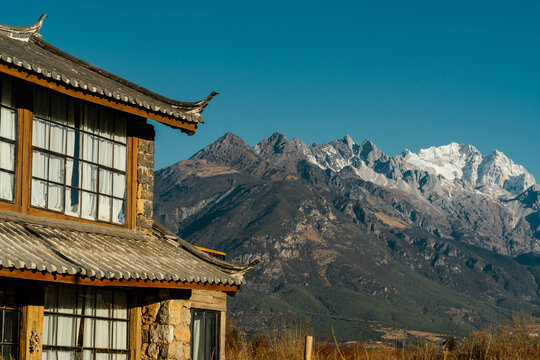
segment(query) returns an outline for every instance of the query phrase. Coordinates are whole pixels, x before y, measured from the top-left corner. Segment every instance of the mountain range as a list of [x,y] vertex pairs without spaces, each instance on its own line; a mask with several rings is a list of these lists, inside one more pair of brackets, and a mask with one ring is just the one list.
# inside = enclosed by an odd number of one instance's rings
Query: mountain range
[[155,172],[154,218],[172,231],[193,244],[227,252],[228,260],[245,263],[259,258],[262,263],[247,276],[248,282],[237,297],[230,301],[234,321],[247,332],[254,332],[280,319],[306,319],[320,336],[328,336],[333,332],[340,339],[374,338],[382,336],[384,329],[407,329],[448,334],[462,334],[520,310],[537,316],[540,312],[540,188],[531,174],[497,150],[484,157],[474,146],[454,143],[413,152],[406,150],[398,156],[388,156],[369,140],[357,143],[349,136],[324,144],[307,145],[299,139],[288,140],[278,132],[253,147],[234,134],[228,133],[188,159]]

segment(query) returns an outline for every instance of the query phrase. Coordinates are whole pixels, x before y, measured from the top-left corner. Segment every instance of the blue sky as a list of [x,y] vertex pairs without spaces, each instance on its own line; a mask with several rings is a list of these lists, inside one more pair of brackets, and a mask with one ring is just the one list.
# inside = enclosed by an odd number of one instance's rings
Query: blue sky
[[27,1],[2,4],[0,23],[18,25],[33,23],[42,12],[49,15],[41,32],[46,41],[74,55],[166,96],[185,101],[204,99],[213,89],[220,92],[204,113],[206,124],[201,125],[196,135],[189,137],[164,126],[157,126],[156,167],[162,167],[187,158],[229,130],[253,145],[277,131],[304,140],[307,144],[327,142],[347,134],[359,142],[368,137],[389,155],[398,154],[405,148],[413,150],[454,141],[474,145],[485,155],[496,148],[524,166],[540,181],[540,2],[456,1],[447,3],[428,1],[345,1],[341,2],[315,1],[296,2],[216,1],[129,1],[56,2]]

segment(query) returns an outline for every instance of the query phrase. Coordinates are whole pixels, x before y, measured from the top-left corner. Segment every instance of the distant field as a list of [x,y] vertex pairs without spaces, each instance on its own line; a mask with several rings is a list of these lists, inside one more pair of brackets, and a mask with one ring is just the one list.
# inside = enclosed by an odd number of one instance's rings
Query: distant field
[[[540,323],[537,319],[521,316],[513,321],[502,324],[497,324],[483,330],[472,333],[462,339],[447,338],[443,339],[440,335],[432,337],[428,334],[411,334],[417,336],[415,342],[404,334],[404,338],[397,336],[386,342],[369,343],[365,342],[355,342],[339,343],[335,341],[316,341],[314,348],[314,360],[421,360],[498,360],[505,359],[536,360],[540,359]],[[228,328],[226,360],[304,360],[304,338],[310,332],[297,325],[284,326],[253,336],[249,341],[239,335],[235,328]]]

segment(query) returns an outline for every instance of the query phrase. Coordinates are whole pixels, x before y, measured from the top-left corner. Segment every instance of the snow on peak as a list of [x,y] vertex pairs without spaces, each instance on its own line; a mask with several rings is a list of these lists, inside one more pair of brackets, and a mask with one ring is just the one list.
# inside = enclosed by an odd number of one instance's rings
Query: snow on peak
[[513,194],[518,194],[535,184],[535,179],[523,166],[516,164],[503,153],[497,150],[484,157],[478,168],[478,185],[495,185],[504,189]]
[[415,167],[438,175],[448,180],[462,179],[470,183],[476,183],[477,175],[476,169],[482,160],[482,155],[474,146],[455,143],[454,142],[447,145],[425,149],[421,149],[418,154],[408,151],[404,151],[402,155],[406,162]]

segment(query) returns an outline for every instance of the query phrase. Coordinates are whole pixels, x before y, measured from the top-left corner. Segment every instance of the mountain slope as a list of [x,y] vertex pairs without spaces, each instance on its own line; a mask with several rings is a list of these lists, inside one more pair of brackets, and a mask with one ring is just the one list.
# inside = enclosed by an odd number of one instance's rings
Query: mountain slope
[[[376,337],[380,327],[400,327],[444,333],[462,333],[519,309],[537,314],[540,306],[535,263],[524,255],[516,261],[506,254],[527,254],[536,252],[538,241],[534,218],[538,213],[538,190],[533,186],[516,196],[519,180],[506,187],[496,175],[480,166],[485,160],[474,147],[449,145],[443,156],[420,154],[415,157],[409,151],[395,157],[388,157],[369,140],[357,145],[349,136],[326,144],[309,146],[297,139],[290,140],[276,133],[253,148],[233,134],[227,134],[189,159],[156,172],[154,213],[156,219],[192,243],[225,251],[231,261],[247,262],[259,257],[263,262],[247,276],[248,284],[230,303],[237,320],[245,330],[255,331],[279,317],[308,317],[320,335],[330,335],[332,327],[340,338]],[[532,180],[523,168],[523,187]],[[446,173],[432,169],[435,165],[445,169]],[[506,168],[498,174],[513,174]]]

